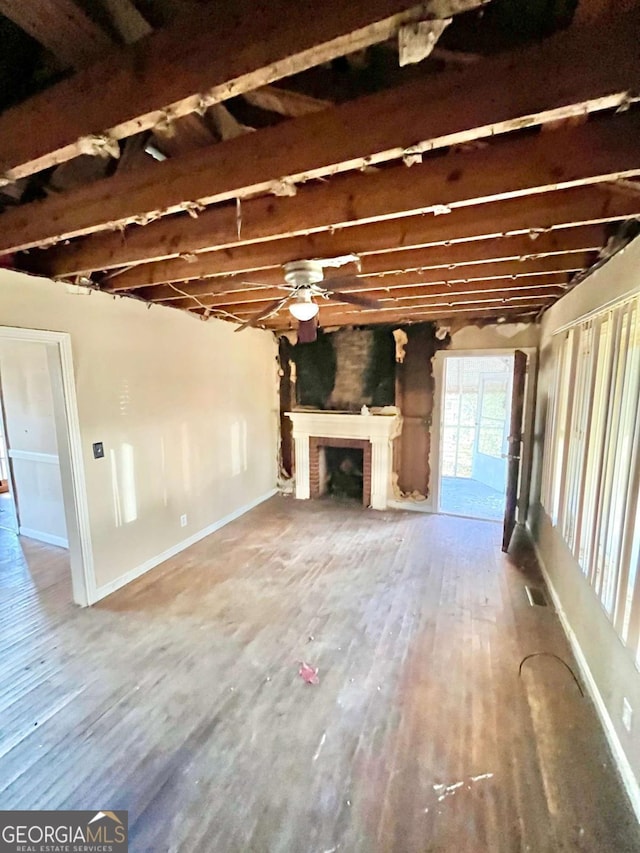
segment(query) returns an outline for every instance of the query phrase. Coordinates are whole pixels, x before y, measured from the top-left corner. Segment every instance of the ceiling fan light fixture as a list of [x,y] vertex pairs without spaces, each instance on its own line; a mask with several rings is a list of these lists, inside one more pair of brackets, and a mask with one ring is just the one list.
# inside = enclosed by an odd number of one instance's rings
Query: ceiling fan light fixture
[[296,299],[289,306],[290,313],[299,321],[307,321],[318,315],[319,307],[313,300],[310,290],[302,290],[296,295]]

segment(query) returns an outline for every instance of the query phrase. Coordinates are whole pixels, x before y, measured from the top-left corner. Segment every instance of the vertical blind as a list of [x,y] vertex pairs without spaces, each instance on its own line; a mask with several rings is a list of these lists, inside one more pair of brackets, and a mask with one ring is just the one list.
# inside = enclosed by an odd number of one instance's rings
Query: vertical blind
[[621,639],[632,651],[640,667],[640,581],[638,567],[640,556],[640,389],[640,295],[559,333],[553,340],[554,370],[546,417],[546,436],[542,481],[542,504],[575,557]]

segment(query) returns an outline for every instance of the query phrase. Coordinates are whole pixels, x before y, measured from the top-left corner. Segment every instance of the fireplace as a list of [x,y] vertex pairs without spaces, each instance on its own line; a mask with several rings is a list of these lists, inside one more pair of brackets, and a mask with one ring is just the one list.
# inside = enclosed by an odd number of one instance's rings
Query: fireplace
[[295,454],[296,499],[318,498],[324,492],[327,483],[326,454],[329,448],[349,448],[362,451],[362,503],[375,509],[385,509],[388,504],[391,484],[392,456],[391,448],[393,439],[400,434],[402,421],[397,413],[362,415],[324,411],[300,411],[287,413],[293,424],[293,434]]
[[[355,470],[359,464],[362,480],[360,492],[363,505],[367,508],[371,502],[371,442],[364,439],[349,439],[324,436],[320,437],[310,436],[309,441],[309,489],[311,498],[316,498],[333,491],[338,496],[355,496],[353,495],[340,495],[340,487],[334,490],[330,487],[339,477],[340,467],[344,467],[344,463],[339,461],[339,455],[334,451],[347,451],[342,458],[350,462]],[[348,482],[348,478],[345,479],[344,487]],[[336,478],[336,467],[339,472]]]

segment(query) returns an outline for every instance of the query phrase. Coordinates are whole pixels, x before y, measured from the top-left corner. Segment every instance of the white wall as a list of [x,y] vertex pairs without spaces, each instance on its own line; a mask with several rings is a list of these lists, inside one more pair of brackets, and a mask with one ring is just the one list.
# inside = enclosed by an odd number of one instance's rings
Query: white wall
[[468,325],[453,334],[450,347],[445,351],[468,350],[513,350],[517,348],[535,348],[539,345],[540,333],[540,327],[532,323],[507,323],[503,324],[493,324],[480,327]]
[[[271,334],[254,329],[235,335],[233,326],[214,319],[204,323],[179,311],[98,293],[72,293],[62,284],[3,270],[0,274],[0,325],[67,332],[71,334],[96,583],[104,591],[193,536],[267,495],[275,487],[277,446],[276,347]],[[104,442],[105,459],[93,459],[92,442]],[[188,515],[187,527],[180,527],[180,515]]]
[[[549,393],[553,375],[552,336],[557,330],[606,305],[640,290],[640,238],[636,240],[558,302],[544,315],[542,329],[530,524],[547,576],[557,596],[570,636],[577,645],[578,657],[582,659],[596,696],[614,750],[619,749],[620,764],[640,817],[640,793],[630,776],[640,781],[640,674],[634,664],[631,652],[622,645],[597,597],[584,577],[576,560],[540,503],[544,427]],[[631,733],[627,732],[621,722],[623,696],[628,698],[635,712],[634,725]]]
[[0,339],[0,386],[15,493],[21,533],[49,543],[67,546],[67,537],[51,380],[47,344]]

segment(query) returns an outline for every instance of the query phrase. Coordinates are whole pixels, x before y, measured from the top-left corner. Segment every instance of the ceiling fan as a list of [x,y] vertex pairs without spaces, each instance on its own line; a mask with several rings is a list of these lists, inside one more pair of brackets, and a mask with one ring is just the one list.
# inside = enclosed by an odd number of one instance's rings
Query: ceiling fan
[[[288,262],[283,265],[285,283],[275,288],[288,291],[287,295],[271,302],[237,328],[236,331],[255,326],[287,305],[292,316],[298,320],[298,341],[302,343],[313,342],[317,336],[319,306],[316,298],[352,304],[364,308],[377,308],[382,306],[377,300],[354,293],[344,292],[353,289],[363,288],[363,283],[356,275],[324,279],[324,269],[328,266],[338,266],[358,259],[354,256],[344,256],[328,260],[303,260]],[[273,284],[264,284],[257,282],[246,282],[248,285],[273,288]]]

